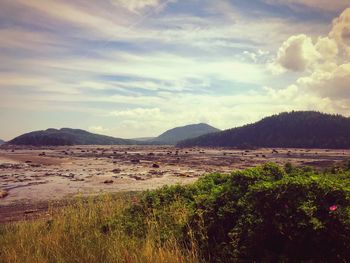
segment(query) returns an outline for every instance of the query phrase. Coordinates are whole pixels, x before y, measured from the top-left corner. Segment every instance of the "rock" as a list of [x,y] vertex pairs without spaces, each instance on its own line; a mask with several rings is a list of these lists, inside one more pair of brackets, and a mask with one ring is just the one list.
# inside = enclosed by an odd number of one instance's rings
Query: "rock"
[[157,163],[153,163],[152,168],[160,168],[160,167]]
[[138,159],[133,159],[132,158],[131,163],[140,163],[140,160]]
[[120,173],[121,171],[121,169],[117,168],[115,169],[113,169],[112,172],[115,173]]
[[107,184],[111,184],[115,181],[111,180],[105,180],[104,183]]
[[86,180],[82,178],[73,178],[75,179],[71,179],[71,181],[75,181],[79,182],[80,181],[81,182]]
[[37,210],[27,210],[23,213],[27,214],[31,214],[39,211]]
[[182,173],[178,174],[179,177],[188,177],[186,178],[192,177],[190,175]]
[[8,192],[4,190],[0,190],[0,199],[2,198],[6,198],[4,197],[8,196]]

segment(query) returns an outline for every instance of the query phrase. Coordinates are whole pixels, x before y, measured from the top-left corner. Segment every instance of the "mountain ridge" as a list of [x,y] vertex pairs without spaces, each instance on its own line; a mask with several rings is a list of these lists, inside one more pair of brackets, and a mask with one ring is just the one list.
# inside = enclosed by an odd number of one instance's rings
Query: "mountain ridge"
[[285,112],[266,117],[257,122],[239,127],[226,130],[218,133],[205,135],[179,142],[176,146],[183,147],[201,146],[206,147],[235,147],[239,148],[254,147],[277,147],[306,148],[350,148],[350,119],[339,114],[335,115],[312,111],[293,111],[291,112]]
[[14,145],[21,145],[44,146],[50,146],[73,145],[119,145],[124,144],[128,145],[134,143],[134,141],[125,139],[111,137],[111,136],[102,135],[91,133],[81,129],[63,128],[59,129],[50,128],[43,130],[35,131],[23,134],[9,141],[7,144]]

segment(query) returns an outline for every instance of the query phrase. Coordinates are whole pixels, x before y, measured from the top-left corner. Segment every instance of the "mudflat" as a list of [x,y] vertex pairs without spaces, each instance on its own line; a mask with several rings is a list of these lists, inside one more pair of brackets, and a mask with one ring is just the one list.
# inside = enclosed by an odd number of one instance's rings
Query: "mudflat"
[[0,149],[0,222],[22,219],[47,209],[48,203],[77,195],[91,195],[106,192],[140,191],[148,189],[154,189],[165,185],[180,184],[187,184],[193,182],[203,175],[214,172],[229,173],[234,170],[247,168],[268,162],[275,162],[281,164],[288,162],[298,165],[305,165],[325,168],[350,159],[350,150],[310,149],[260,149],[250,150],[207,148],[177,148],[170,146],[72,146],[70,147],[9,147]]

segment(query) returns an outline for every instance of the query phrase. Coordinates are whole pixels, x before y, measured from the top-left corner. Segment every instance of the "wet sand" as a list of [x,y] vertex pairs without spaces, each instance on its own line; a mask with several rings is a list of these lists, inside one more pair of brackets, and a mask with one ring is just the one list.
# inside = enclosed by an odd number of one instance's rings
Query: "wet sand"
[[229,173],[234,170],[248,168],[267,162],[274,162],[282,164],[290,162],[296,165],[305,165],[321,167],[329,167],[339,162],[350,159],[350,150],[278,149],[261,149],[253,150],[190,148],[179,149],[169,146],[75,146],[69,147],[25,148],[20,147],[0,149],[0,192],[6,193],[2,198],[0,193],[0,223],[12,213],[24,213],[34,207],[47,207],[48,202],[54,200],[61,200],[78,194],[85,195],[96,194],[102,192],[116,192],[139,191],[158,188],[164,185],[177,184],[186,184],[196,181],[199,177],[212,172]]

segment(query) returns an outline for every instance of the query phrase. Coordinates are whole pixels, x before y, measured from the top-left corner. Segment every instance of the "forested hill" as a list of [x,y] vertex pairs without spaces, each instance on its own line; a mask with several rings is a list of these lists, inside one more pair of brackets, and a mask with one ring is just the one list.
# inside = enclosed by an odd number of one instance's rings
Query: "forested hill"
[[350,148],[350,118],[339,115],[334,115],[311,111],[293,111],[267,117],[255,123],[223,131],[218,133],[210,134],[179,142],[177,146],[184,147],[196,146],[213,147],[284,147],[307,148]]
[[48,146],[67,145],[116,145],[131,144],[135,141],[117,138],[101,135],[91,133],[84,130],[66,128],[58,129],[49,129],[41,131],[36,131],[24,134],[15,138],[7,143],[9,144],[16,145]]

